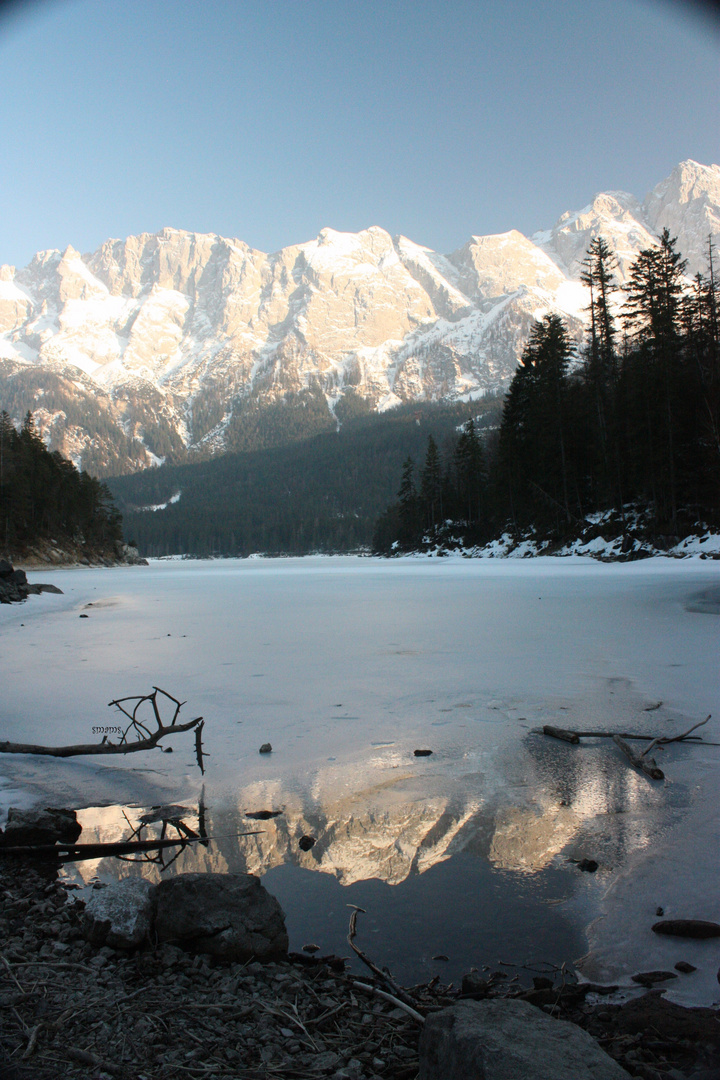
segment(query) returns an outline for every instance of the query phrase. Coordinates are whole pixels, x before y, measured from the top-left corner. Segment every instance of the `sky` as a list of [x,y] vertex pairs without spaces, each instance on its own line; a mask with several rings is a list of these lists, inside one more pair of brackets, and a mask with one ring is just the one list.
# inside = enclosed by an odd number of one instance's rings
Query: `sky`
[[25,266],[37,250],[72,247],[93,252],[104,240],[172,227],[237,237],[266,252],[311,239],[324,227],[353,232],[375,224],[442,252],[453,251],[474,235],[517,229],[527,234],[551,226],[562,212],[582,208],[598,190],[627,190],[641,198],[683,159],[720,163],[719,24],[704,6],[672,0],[211,0],[28,0],[0,6],[0,67],[3,89],[0,111],[0,262]]

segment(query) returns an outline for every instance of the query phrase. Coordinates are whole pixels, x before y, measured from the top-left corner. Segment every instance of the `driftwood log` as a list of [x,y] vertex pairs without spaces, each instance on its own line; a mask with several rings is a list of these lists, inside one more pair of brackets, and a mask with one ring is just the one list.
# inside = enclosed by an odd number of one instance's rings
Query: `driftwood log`
[[569,730],[550,725],[543,725],[543,733],[551,737],[577,745],[580,741],[580,737],[579,733]]
[[[122,731],[119,742],[110,742],[105,735],[100,743],[77,744],[62,746],[49,746],[0,741],[0,753],[25,754],[60,757],[127,754],[157,748],[165,737],[194,729],[196,759],[200,770],[204,775],[204,756],[202,742],[203,718],[199,717],[183,723],[178,722],[179,713],[184,704],[159,688],[153,687],[153,693],[114,700],[108,705],[117,707],[130,721]],[[175,705],[175,709],[169,723],[163,722],[158,701],[158,695]],[[144,705],[150,706],[150,717],[140,715]],[[160,746],[166,753],[173,748]],[[135,703],[126,709],[126,703]]]
[[[610,738],[625,755],[631,764],[650,778],[656,780],[664,779],[664,774],[654,759],[649,756],[656,747],[663,747],[670,744],[684,741],[706,745],[719,745],[715,743],[706,743],[701,736],[691,735],[696,729],[705,725],[711,718],[711,713],[705,719],[697,723],[686,731],[676,736],[665,736],[658,737],[647,735],[601,731],[575,731],[545,724],[541,730],[545,735],[577,745],[581,738]],[[641,741],[651,744],[641,753],[635,751],[626,740]]]
[[638,754],[620,735],[614,735],[613,741],[625,755],[634,767],[652,779],[657,780],[664,779],[664,774],[653,758],[649,758],[644,754]]

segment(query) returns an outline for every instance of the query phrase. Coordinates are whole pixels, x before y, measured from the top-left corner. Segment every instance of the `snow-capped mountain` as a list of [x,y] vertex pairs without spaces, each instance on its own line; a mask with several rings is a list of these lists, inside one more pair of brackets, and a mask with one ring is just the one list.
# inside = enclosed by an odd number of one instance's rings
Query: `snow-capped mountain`
[[720,166],[714,165],[708,167],[689,160],[679,164],[670,175],[649,193],[641,205],[633,195],[617,191],[600,193],[581,211],[564,213],[550,231],[536,233],[532,238],[556,263],[563,273],[576,280],[587,249],[593,237],[602,234],[616,253],[621,279],[625,277],[638,252],[653,245],[665,227],[678,242],[677,247],[688,263],[688,274],[707,273],[708,237],[720,235]]
[[622,277],[639,250],[652,244],[661,228],[668,226],[692,271],[705,270],[708,234],[720,237],[720,168],[686,161],[652,191],[642,204],[625,192],[602,193],[580,212],[564,214],[553,228],[528,238],[517,232],[473,238],[446,257],[374,226],[354,235],[324,228],[316,239],[267,255],[238,240],[171,229],[107,242],[91,255],[73,250],[39,252],[24,270],[0,267],[0,403],[17,421],[29,406],[47,440],[80,464],[103,474],[141,468],[173,454],[222,452],[233,447],[233,433],[246,415],[270,404],[302,402],[338,425],[351,402],[380,411],[415,400],[470,400],[508,384],[534,320],[551,311],[562,314],[575,338],[582,337],[587,299],[578,278],[589,241],[601,233],[616,251]]

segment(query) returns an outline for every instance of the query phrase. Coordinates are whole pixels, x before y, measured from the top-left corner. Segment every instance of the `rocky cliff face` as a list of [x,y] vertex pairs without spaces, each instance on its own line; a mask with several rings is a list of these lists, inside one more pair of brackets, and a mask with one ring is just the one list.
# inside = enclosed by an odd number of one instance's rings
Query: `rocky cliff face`
[[232,448],[244,414],[270,404],[303,402],[339,424],[349,399],[379,411],[414,400],[471,399],[508,384],[533,321],[551,310],[564,316],[575,338],[582,336],[587,301],[578,275],[590,239],[602,233],[616,251],[623,277],[636,254],[666,225],[675,236],[692,272],[705,268],[708,234],[720,235],[720,167],[684,162],[641,203],[623,192],[603,193],[581,212],[564,214],[552,229],[528,239],[517,232],[475,238],[447,257],[374,227],[352,235],[324,229],[315,240],[267,255],[238,240],[171,229],[107,242],[95,253],[83,256],[75,250],[40,252],[24,270],[0,267],[0,403],[18,421],[29,406],[47,440],[81,466],[103,474],[132,470],[190,453],[218,453]]

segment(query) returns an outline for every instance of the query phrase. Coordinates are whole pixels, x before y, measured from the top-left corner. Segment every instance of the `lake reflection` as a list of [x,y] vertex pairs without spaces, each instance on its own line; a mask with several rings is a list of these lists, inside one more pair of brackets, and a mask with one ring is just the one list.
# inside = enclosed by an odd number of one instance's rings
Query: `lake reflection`
[[[455,979],[472,965],[570,963],[587,949],[582,929],[565,911],[567,901],[580,899],[588,915],[614,868],[651,841],[660,816],[651,812],[661,795],[606,745],[567,746],[529,733],[505,763],[499,754],[484,753],[486,771],[457,772],[451,785],[438,759],[398,763],[392,746],[373,756],[374,783],[352,788],[344,786],[345,770],[333,766],[331,779],[316,773],[303,792],[270,779],[242,788],[235,803],[203,804],[202,823],[211,841],[164,854],[165,870],[156,862],[129,862],[112,859],[67,865],[66,874],[79,883],[139,873],[157,882],[163,874],[194,872],[249,872],[263,877],[286,911],[293,950],[311,941],[324,951],[347,955],[348,904],[356,904],[369,912],[360,924],[365,946],[381,964],[389,964],[399,977],[413,982],[435,973]],[[111,806],[80,811],[84,842],[119,840],[128,836],[143,812],[139,808]],[[601,864],[595,875],[581,873],[571,860],[593,858]],[[198,805],[188,807],[182,821],[197,832],[201,823]],[[278,815],[263,821],[247,815],[279,811]],[[159,836],[159,824],[147,826],[144,837]],[[316,843],[304,852],[299,839],[310,836]],[[448,962],[431,959],[443,953]]]

